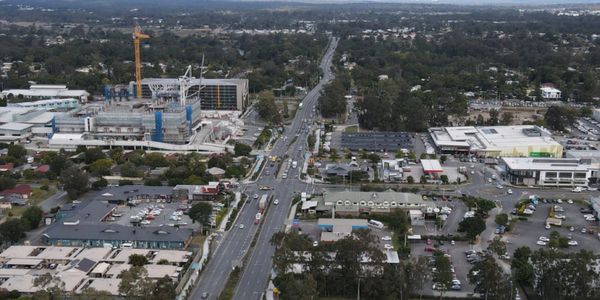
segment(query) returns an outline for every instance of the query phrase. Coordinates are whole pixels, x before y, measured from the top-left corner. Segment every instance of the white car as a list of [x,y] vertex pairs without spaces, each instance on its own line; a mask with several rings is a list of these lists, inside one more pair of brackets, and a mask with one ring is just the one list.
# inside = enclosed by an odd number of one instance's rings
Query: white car
[[510,194],[514,194],[513,193],[512,189],[508,189],[507,192],[507,194],[512,195]]
[[470,171],[470,174],[473,175],[475,174],[475,171]]
[[240,229],[244,229],[244,224],[240,224],[239,227]]
[[151,223],[152,222],[148,220],[144,220],[139,223],[142,225],[150,225]]
[[566,219],[566,216],[561,214],[555,214],[555,215],[554,217],[558,219],[564,219],[562,220]]
[[568,204],[573,204],[573,200],[569,199],[567,201]]
[[547,244],[548,243],[540,240],[539,239],[536,243],[537,245],[542,246],[546,246]]
[[254,199],[258,199],[259,195],[258,197],[258,194],[254,194],[253,197]]
[[584,219],[587,221],[596,221],[596,218],[594,217],[588,217]]
[[318,245],[318,241],[314,241],[313,243],[313,247],[317,247]]
[[390,250],[394,248],[393,245],[387,244],[385,244],[384,247],[386,250]]
[[547,230],[551,229],[551,227],[548,223],[547,225],[546,223],[545,228]]
[[560,204],[562,204],[562,199],[557,199],[557,203]]
[[568,245],[571,246],[577,246],[578,244],[578,242],[574,240],[572,240],[568,242]]
[[574,187],[576,188],[572,189],[572,192],[576,192],[577,193],[582,192],[583,189],[580,187]]
[[384,241],[390,241],[393,239],[389,236],[383,236],[381,239]]
[[495,186],[499,189],[503,189],[503,186],[499,184],[500,185]]
[[549,238],[548,238],[544,236],[540,236],[538,240],[541,241],[545,242],[549,242],[550,241]]
[[279,201],[278,199],[275,199],[273,203],[275,204],[273,205],[278,205]]

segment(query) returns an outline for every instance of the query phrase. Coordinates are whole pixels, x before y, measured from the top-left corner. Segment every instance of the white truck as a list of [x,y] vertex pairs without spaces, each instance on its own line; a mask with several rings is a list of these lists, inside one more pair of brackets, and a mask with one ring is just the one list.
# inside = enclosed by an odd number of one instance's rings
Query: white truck
[[292,168],[295,168],[293,169],[297,168],[297,161],[292,161]]

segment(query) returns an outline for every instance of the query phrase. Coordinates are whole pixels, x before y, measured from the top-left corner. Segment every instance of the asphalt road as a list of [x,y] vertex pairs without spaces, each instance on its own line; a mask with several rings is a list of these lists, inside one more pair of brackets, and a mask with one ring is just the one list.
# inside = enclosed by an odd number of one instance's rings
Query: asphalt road
[[[274,233],[282,230],[295,192],[307,191],[310,187],[298,179],[299,170],[304,163],[306,150],[306,139],[309,132],[308,127],[312,122],[310,118],[313,106],[315,106],[323,88],[334,76],[331,70],[331,64],[338,39],[332,38],[327,51],[323,57],[320,66],[323,71],[323,76],[319,83],[306,95],[302,102],[302,109],[297,111],[294,121],[285,128],[284,136],[288,139],[280,138],[272,148],[270,154],[282,157],[287,154],[290,160],[298,162],[298,169],[291,169],[287,179],[277,179],[273,168],[268,176],[264,171],[254,183],[246,185],[245,193],[250,196],[254,194],[263,195],[266,191],[258,191],[259,184],[274,187],[270,193],[273,199],[279,199],[279,205],[270,205],[263,219],[263,226],[254,249],[244,269],[238,285],[235,290],[234,299],[259,299],[266,289],[272,266],[272,257],[274,250],[269,241]],[[217,245],[212,255],[191,295],[191,299],[200,299],[203,293],[209,293],[208,299],[216,299],[223,289],[232,270],[242,259],[257,231],[258,227],[254,222],[258,207],[257,200],[249,199],[241,210],[235,223],[231,230],[217,239]],[[239,228],[242,223],[245,229]],[[271,168],[268,164],[266,168]]]

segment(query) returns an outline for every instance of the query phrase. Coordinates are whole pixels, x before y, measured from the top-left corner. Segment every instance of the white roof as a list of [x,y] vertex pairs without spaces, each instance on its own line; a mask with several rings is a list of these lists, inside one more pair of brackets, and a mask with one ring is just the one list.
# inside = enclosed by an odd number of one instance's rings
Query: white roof
[[90,281],[89,288],[92,288],[98,291],[105,291],[111,294],[112,295],[119,295],[118,288],[119,290],[120,279],[108,278],[91,278]]
[[112,250],[111,248],[105,248],[95,247],[93,248],[86,248],[84,249],[75,256],[76,259],[82,259],[86,258],[95,262],[96,262],[100,261],[104,259],[109,255]]
[[5,282],[0,285],[0,289],[1,288],[11,291],[12,290],[17,290],[23,293],[33,293],[39,290],[39,287],[35,287],[33,283],[34,279],[38,278],[31,275],[25,275],[23,276],[19,276],[9,277]]
[[510,170],[536,170],[559,171],[587,171],[591,168],[597,169],[597,166],[586,164],[580,164],[579,159],[561,158],[542,158],[520,157],[503,157],[502,160]]
[[442,172],[443,170],[440,163],[437,159],[422,159],[421,162],[423,169],[426,172]]
[[36,256],[37,258],[50,259],[60,260],[65,259],[74,259],[74,257],[81,248],[73,247],[56,247],[50,246],[52,247],[47,247],[46,249]]
[[[432,128],[429,130],[436,145],[441,147],[446,146],[454,146],[469,147],[473,150],[497,150],[508,147],[523,146],[531,145],[548,147],[551,146],[562,146],[551,137],[551,133],[542,127],[530,125],[515,125],[513,126],[490,126],[476,127],[472,126],[452,127]],[[538,130],[541,136],[529,136],[524,133],[524,130]]]
[[151,250],[141,249],[121,249],[121,251],[113,258],[111,258],[106,260],[113,261],[129,262],[129,257],[134,254],[146,256],[150,251]]
[[314,200],[316,201],[306,201],[302,202],[302,210],[305,210],[316,207],[318,205],[318,201]]
[[133,266],[129,264],[112,264],[110,268],[106,273],[107,276],[111,276],[114,278],[115,278],[123,271],[128,270]]
[[554,93],[559,93],[562,92],[558,89],[553,87],[541,87],[540,90],[545,92]]
[[39,265],[42,261],[41,259],[31,258],[14,258],[9,260],[4,264],[11,265],[30,266],[35,266]]
[[110,264],[105,262],[101,262],[89,273],[94,274],[104,274],[108,271],[111,266]]
[[83,90],[71,90],[67,89],[65,85],[33,85],[28,89],[10,89],[2,91],[2,94],[5,96],[12,94],[15,96],[22,95],[26,97],[46,97],[50,98],[61,97],[86,97],[90,95],[87,91]]
[[56,140],[54,141],[61,140],[83,140],[83,138],[84,134],[66,133],[56,133],[52,136],[51,140]]
[[193,253],[188,251],[168,250],[161,250],[156,253],[156,254],[152,260],[153,263],[157,263],[162,260],[166,260],[172,263],[178,263],[187,262],[191,257]]
[[36,246],[24,245],[13,245],[15,246],[11,246],[3,251],[0,255],[0,257],[5,259],[18,258],[22,258],[33,257],[28,255],[34,250],[40,247]]
[[148,273],[148,277],[158,279],[166,276],[175,278],[178,277],[177,266],[169,265],[163,265],[149,264],[144,266]]
[[1,125],[0,126],[0,130],[23,131],[21,130],[23,130],[27,129],[33,126],[32,124],[28,124],[15,122],[11,122]]

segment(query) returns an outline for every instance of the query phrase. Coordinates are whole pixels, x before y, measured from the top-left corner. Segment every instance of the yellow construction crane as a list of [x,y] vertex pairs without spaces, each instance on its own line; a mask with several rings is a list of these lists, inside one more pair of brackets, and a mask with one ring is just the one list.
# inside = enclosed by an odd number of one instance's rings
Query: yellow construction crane
[[136,96],[139,100],[142,94],[141,79],[141,59],[140,44],[141,40],[148,39],[150,38],[150,36],[141,32],[141,28],[136,24],[133,29],[133,38],[135,57],[135,67],[136,89]]

